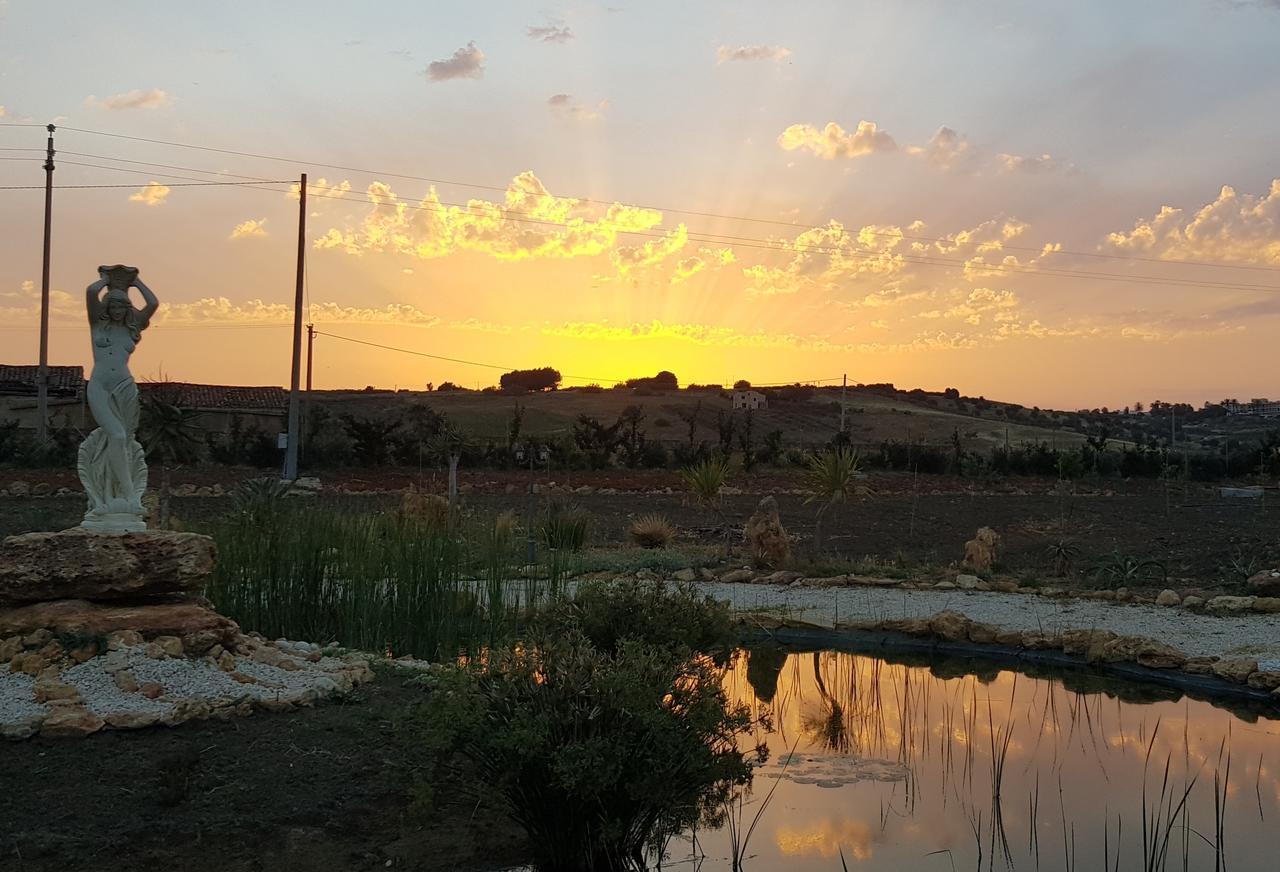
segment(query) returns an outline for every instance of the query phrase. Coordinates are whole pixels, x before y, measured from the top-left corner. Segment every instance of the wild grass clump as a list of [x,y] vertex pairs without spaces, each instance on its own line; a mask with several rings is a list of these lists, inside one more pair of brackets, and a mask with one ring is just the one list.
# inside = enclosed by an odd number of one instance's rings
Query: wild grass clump
[[536,868],[561,872],[646,869],[646,853],[691,826],[716,826],[731,792],[751,781],[751,763],[737,742],[756,725],[747,706],[730,704],[723,683],[726,667],[654,622],[639,627],[629,619],[640,606],[673,617],[689,610],[715,611],[684,594],[632,587],[594,587],[546,616],[524,646],[494,651],[486,660],[453,667],[423,680],[430,692],[430,703],[421,708],[428,733],[436,736],[441,752],[460,752],[476,766],[486,784],[505,800],[512,818],[526,830]]
[[500,520],[489,525],[479,521],[452,530],[440,525],[435,515],[420,518],[401,512],[387,514],[351,513],[313,501],[285,500],[282,493],[262,483],[237,491],[236,510],[212,531],[219,548],[218,566],[207,592],[219,610],[245,627],[269,636],[339,643],[348,647],[448,660],[510,636],[519,612],[511,604],[526,608],[541,596],[525,589],[533,582],[517,580],[510,524]]
[[550,550],[561,552],[576,552],[581,550],[587,542],[590,523],[590,514],[575,505],[558,503],[549,504],[541,524],[540,535],[543,545]]
[[633,542],[643,548],[652,549],[665,548],[675,537],[675,528],[665,516],[654,513],[641,516],[633,520],[629,528],[629,534]]

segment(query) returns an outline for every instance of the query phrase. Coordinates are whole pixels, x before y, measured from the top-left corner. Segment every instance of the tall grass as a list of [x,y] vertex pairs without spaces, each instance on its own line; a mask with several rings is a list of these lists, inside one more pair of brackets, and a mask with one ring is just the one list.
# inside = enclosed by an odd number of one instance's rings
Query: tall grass
[[523,610],[534,605],[559,584],[543,585],[532,571],[519,572],[511,520],[442,524],[408,514],[357,514],[326,506],[283,500],[249,502],[213,530],[219,549],[218,569],[207,592],[219,610],[241,624],[244,629],[265,635],[337,643],[347,647],[442,661],[489,646],[510,635]]

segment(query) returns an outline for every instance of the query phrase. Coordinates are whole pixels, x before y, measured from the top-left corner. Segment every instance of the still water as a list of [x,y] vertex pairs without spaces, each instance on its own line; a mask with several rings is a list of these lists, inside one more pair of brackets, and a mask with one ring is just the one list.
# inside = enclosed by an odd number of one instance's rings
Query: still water
[[852,653],[757,648],[741,656],[725,680],[731,697],[773,721],[752,738],[771,752],[730,827],[698,832],[669,843],[664,869],[730,870],[735,828],[738,845],[755,820],[740,868],[754,872],[809,870],[855,870],[1195,870],[1274,870],[1280,868],[1280,720],[1237,707],[1234,711],[1169,690],[1116,682],[1086,673],[1025,673],[969,661],[887,660]]

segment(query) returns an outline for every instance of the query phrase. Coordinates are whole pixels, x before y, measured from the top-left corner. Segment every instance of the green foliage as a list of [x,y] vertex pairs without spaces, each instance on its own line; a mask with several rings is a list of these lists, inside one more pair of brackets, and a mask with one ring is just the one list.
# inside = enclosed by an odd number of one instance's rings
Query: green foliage
[[857,494],[856,479],[862,467],[860,454],[852,449],[843,447],[811,456],[805,476],[806,486],[811,492],[806,502],[819,504],[815,519],[814,550],[822,550],[823,522],[827,513],[835,506]]
[[169,403],[147,394],[143,399],[141,406],[140,436],[148,459],[165,465],[194,463],[199,460],[203,452],[205,431],[201,423],[202,417],[200,413]]
[[499,384],[502,390],[509,393],[537,392],[557,389],[562,379],[559,371],[551,367],[542,367],[528,370],[515,370],[505,373],[500,377]]
[[729,469],[728,461],[724,459],[708,459],[689,467],[681,470],[680,475],[682,482],[693,497],[702,507],[719,510],[722,489],[727,481]]
[[511,816],[526,830],[537,868],[564,871],[643,869],[645,848],[696,825],[713,826],[733,789],[750,782],[751,764],[736,742],[754,726],[748,708],[730,705],[722,684],[724,667],[711,657],[700,656],[656,620],[637,627],[627,619],[637,608],[676,619],[695,602],[679,593],[666,602],[660,589],[610,591],[602,588],[545,618],[536,643],[514,650],[498,650],[483,662],[454,667],[424,679],[432,695],[421,711],[429,731],[472,760],[486,782],[506,800]]
[[552,500],[547,506],[540,528],[540,537],[544,546],[554,551],[577,552],[586,544],[590,523],[590,514],[575,505]]
[[1167,580],[1167,569],[1162,562],[1152,559],[1146,559],[1115,550],[1087,569],[1084,574],[1096,583],[1110,588],[1127,587],[1143,584],[1165,584]]

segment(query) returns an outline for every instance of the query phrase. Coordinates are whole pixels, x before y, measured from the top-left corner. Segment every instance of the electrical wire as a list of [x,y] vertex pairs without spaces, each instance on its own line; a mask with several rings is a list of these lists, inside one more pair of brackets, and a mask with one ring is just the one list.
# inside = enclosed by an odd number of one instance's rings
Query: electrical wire
[[[180,148],[191,149],[263,160],[315,166],[357,173],[489,191],[506,192],[507,187],[376,170],[314,161],[306,161],[229,149],[119,134],[73,127],[61,127],[60,130]],[[1129,262],[1145,262],[1166,265],[1175,264],[1217,268],[1280,272],[1280,268],[1253,264],[1236,264],[1202,261],[1169,261],[1158,258],[1061,249],[1055,253],[1072,256],[1119,260]],[[793,228],[800,226],[793,221],[692,210],[644,204],[631,204],[635,208],[724,220],[758,223]],[[954,243],[954,237],[926,237],[865,229],[861,231],[871,235],[939,243]],[[1003,250],[1042,253],[1042,248],[1004,244]],[[614,201],[583,197],[569,197],[579,202],[600,205],[613,205]]]

